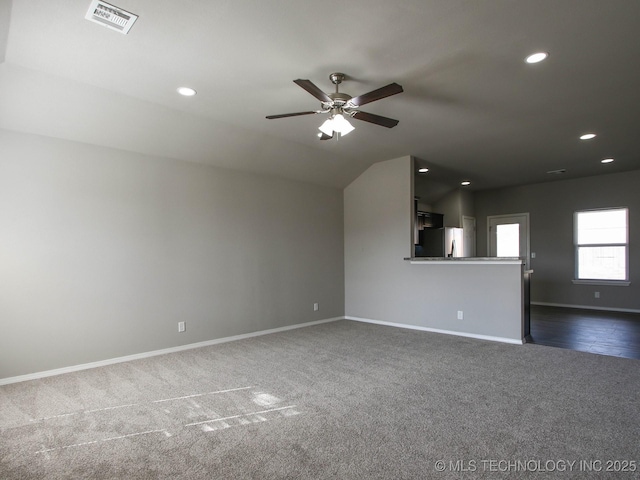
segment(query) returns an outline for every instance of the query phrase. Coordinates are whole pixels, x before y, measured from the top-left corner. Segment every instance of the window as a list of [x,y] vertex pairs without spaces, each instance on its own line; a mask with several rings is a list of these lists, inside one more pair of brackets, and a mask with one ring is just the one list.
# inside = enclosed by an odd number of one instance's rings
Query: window
[[496,239],[497,257],[520,257],[520,226],[517,222],[512,224],[498,224],[496,227]]
[[574,218],[574,235],[576,266],[575,282],[583,281],[588,282],[593,281],[617,283],[628,282],[628,208],[623,208],[612,209],[590,210],[576,212]]

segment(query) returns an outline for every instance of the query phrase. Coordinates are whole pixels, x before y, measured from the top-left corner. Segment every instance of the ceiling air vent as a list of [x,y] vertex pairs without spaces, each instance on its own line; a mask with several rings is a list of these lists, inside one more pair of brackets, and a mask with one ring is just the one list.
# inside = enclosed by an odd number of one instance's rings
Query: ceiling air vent
[[138,17],[138,16],[120,8],[99,0],[93,0],[85,17],[86,19],[122,33],[127,34]]

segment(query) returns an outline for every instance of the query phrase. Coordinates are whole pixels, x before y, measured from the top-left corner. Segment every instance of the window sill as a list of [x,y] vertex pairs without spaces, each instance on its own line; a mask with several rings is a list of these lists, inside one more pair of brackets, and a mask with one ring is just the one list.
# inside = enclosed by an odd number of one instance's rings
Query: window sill
[[629,286],[631,282],[624,280],[595,280],[577,279],[573,279],[572,282],[573,284],[592,285],[615,286]]

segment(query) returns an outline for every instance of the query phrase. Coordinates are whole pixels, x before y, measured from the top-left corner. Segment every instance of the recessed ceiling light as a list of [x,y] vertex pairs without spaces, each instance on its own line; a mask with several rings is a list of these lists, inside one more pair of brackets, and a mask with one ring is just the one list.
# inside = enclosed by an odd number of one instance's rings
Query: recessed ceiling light
[[429,171],[429,169],[427,168],[421,168],[417,171],[420,173],[425,173]]
[[592,139],[596,137],[596,134],[592,133],[588,133],[581,135],[579,138],[582,140],[587,140]]
[[461,182],[461,185],[463,186],[467,186],[471,184],[471,182],[469,181],[465,181]]
[[187,96],[192,96],[196,95],[197,92],[192,88],[188,87],[179,87],[177,90],[177,91],[180,95]]
[[538,63],[546,59],[549,55],[549,53],[545,52],[538,52],[528,56],[525,60],[526,62],[531,64],[536,63]]
[[614,162],[614,159],[612,158],[607,158],[602,160],[601,159],[601,163],[605,164]]

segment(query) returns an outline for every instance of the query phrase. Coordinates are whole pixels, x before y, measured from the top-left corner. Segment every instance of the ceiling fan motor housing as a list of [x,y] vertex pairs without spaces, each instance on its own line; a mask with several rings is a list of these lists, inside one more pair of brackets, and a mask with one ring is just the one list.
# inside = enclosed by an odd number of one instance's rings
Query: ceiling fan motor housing
[[332,93],[326,94],[332,99],[331,103],[327,102],[322,105],[331,107],[332,106],[340,107],[345,105],[352,97],[348,94],[339,92],[334,92],[336,93]]
[[323,102],[323,106],[325,109],[340,108],[344,106],[352,97],[346,93],[342,93],[338,91],[338,87],[342,82],[345,78],[347,76],[343,73],[335,72],[337,73],[331,73],[329,77],[332,83],[336,85],[336,91],[333,93],[326,94],[331,98],[332,102]]

